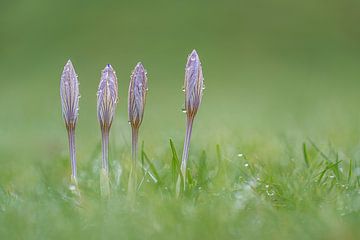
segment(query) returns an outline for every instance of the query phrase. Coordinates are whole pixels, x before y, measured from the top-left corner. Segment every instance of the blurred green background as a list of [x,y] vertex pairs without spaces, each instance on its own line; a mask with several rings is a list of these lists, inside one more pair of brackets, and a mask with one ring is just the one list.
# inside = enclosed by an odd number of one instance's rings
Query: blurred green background
[[342,148],[359,144],[359,126],[360,28],[360,2],[356,0],[319,0],[287,1],[275,0],[241,1],[237,0],[213,1],[56,1],[37,0],[33,1],[1,1],[0,6],[0,162],[7,170],[11,181],[19,177],[13,174],[21,169],[26,170],[32,161],[53,161],[52,156],[60,154],[67,157],[67,142],[65,129],[61,115],[59,88],[60,74],[67,59],[71,59],[79,76],[81,97],[77,136],[77,152],[80,166],[89,159],[100,138],[96,114],[96,93],[101,71],[107,63],[111,63],[118,73],[120,99],[111,138],[121,142],[124,149],[129,145],[130,128],[127,124],[127,90],[131,71],[138,61],[142,61],[148,71],[149,83],[148,100],[140,137],[154,154],[168,150],[167,146],[170,136],[181,147],[184,130],[183,97],[182,88],[186,58],[192,49],[196,49],[202,61],[206,87],[201,108],[196,119],[193,140],[199,149],[220,144],[250,143],[255,139],[261,142],[259,152],[276,138],[294,139],[300,142],[310,137],[316,140],[330,141]]

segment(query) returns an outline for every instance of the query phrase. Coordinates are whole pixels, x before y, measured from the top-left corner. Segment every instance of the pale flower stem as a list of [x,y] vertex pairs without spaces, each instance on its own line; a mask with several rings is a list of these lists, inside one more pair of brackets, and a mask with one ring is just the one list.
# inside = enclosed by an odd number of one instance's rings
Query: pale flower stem
[[109,133],[108,129],[104,128],[102,132],[102,167],[105,171],[107,175],[109,173],[108,158],[109,140]]
[[75,129],[74,127],[70,127],[66,130],[68,130],[69,150],[70,154],[71,168],[72,174],[71,172],[71,177],[77,184],[77,175],[76,162],[76,158],[75,141]]
[[131,166],[128,183],[128,198],[132,203],[135,198],[137,189],[137,176],[136,171],[137,159],[137,155],[138,135],[138,128],[132,126],[132,161]]
[[104,198],[108,198],[110,195],[110,189],[109,172],[108,159],[109,139],[109,129],[107,128],[103,128],[102,133],[102,167],[100,173],[100,188],[101,196]]
[[110,190],[109,169],[109,162],[108,158],[109,148],[109,129],[104,127],[101,132],[102,138],[102,158],[101,162],[100,179],[100,189],[101,197],[106,198],[110,197]]
[[181,173],[183,177],[184,185],[184,190],[185,188],[186,176],[186,172],[188,157],[189,150],[190,144],[190,140],[192,132],[192,129],[194,117],[191,117],[191,116],[187,118],[186,128],[186,132],[185,137],[183,150],[181,168]]
[[100,188],[101,196],[104,198],[108,198],[110,195],[110,190],[109,171],[108,161],[109,137],[109,128],[104,127],[102,130],[102,167],[100,171]]
[[134,168],[136,166],[137,156],[138,140],[138,128],[134,127],[132,127],[132,159]]

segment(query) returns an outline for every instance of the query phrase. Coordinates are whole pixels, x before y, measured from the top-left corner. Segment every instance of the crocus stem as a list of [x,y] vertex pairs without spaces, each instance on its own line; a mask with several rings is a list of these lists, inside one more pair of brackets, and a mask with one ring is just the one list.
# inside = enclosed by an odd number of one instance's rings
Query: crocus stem
[[102,167],[100,173],[100,188],[101,196],[105,198],[109,197],[110,195],[110,189],[109,172],[108,157],[109,137],[109,128],[104,127],[102,130]]
[[109,172],[108,159],[108,152],[109,136],[109,132],[107,128],[103,128],[102,133],[102,167],[108,175]]
[[70,126],[70,127],[67,128],[68,133],[69,147],[70,156],[71,166],[71,171],[72,171],[71,175],[71,179],[73,179],[77,184],[77,175],[76,162],[76,158],[75,141],[75,128]]
[[137,156],[138,136],[138,128],[134,127],[132,127],[132,161],[130,173],[129,177],[128,190],[129,196],[132,201],[136,194],[137,182],[136,166],[137,164]]
[[193,121],[194,118],[192,117],[187,117],[186,129],[186,133],[185,135],[183,151],[182,158],[181,169],[181,173],[183,177],[184,185],[184,189],[185,191],[186,173],[187,165],[189,149],[190,145],[190,140],[192,131]]
[[138,140],[138,128],[134,127],[132,127],[132,159],[134,168],[136,166],[137,156]]

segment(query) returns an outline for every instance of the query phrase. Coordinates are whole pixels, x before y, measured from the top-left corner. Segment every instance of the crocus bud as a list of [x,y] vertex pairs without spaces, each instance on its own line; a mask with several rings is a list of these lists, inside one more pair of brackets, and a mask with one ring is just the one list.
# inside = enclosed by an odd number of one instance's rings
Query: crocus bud
[[147,78],[146,71],[140,61],[136,66],[132,73],[129,86],[128,97],[128,112],[129,122],[131,126],[132,130],[132,163],[129,177],[128,188],[128,195],[130,199],[134,198],[136,192],[137,182],[136,165],[137,157],[138,135],[139,128],[142,122],[144,113],[144,109],[146,100],[147,89]]
[[72,185],[71,189],[75,189],[75,193],[79,194],[77,186],[77,178],[76,159],[75,136],[75,128],[77,120],[78,115],[79,101],[79,85],[76,73],[72,64],[69,59],[65,66],[61,76],[60,85],[60,91],[62,110],[62,114],[64,119],[68,134],[69,147],[71,167],[71,179]]
[[146,99],[147,87],[147,75],[146,71],[140,61],[136,66],[131,76],[128,95],[128,108],[129,122],[133,128],[138,128],[141,124],[143,118]]
[[114,70],[110,64],[108,64],[101,73],[101,77],[98,89],[97,98],[97,108],[98,118],[100,125],[102,136],[102,161],[100,175],[100,185],[101,193],[102,197],[108,197],[110,194],[109,169],[108,155],[109,141],[109,133],[115,113],[115,110],[118,99],[118,87],[117,78]]
[[74,128],[76,124],[78,115],[79,97],[79,85],[76,73],[72,64],[69,59],[65,66],[61,76],[60,85],[60,92],[62,108],[62,114],[67,128]]
[[116,105],[118,100],[118,87],[117,78],[115,72],[109,63],[102,72],[97,95],[97,110],[99,122],[102,129],[110,129],[115,112]]
[[185,99],[185,109],[188,117],[194,117],[196,114],[201,102],[203,89],[204,88],[203,79],[202,68],[200,60],[196,50],[194,49],[188,57],[185,70],[185,79],[184,83]]
[[187,115],[186,126],[186,131],[182,158],[181,169],[182,178],[179,176],[176,187],[176,193],[179,197],[181,190],[181,185],[183,185],[183,191],[185,187],[188,156],[189,152],[191,135],[192,133],[193,122],[201,102],[204,87],[202,69],[200,60],[197,53],[194,49],[188,57],[185,70],[185,79],[184,83],[185,101],[185,110]]

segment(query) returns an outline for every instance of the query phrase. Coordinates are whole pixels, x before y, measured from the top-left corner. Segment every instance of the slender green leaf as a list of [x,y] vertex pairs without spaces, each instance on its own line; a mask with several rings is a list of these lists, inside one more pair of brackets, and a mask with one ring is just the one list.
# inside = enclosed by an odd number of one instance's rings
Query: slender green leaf
[[322,172],[318,175],[319,177],[318,181],[320,182],[327,171],[334,168],[335,167],[341,162],[343,161],[341,160],[337,161],[338,162],[328,164]]
[[352,174],[352,160],[351,158],[349,164],[348,178],[347,181],[349,185],[351,180]]
[[206,152],[204,151],[203,150],[199,160],[198,169],[198,177],[197,175],[199,185],[205,187],[205,186],[207,182],[207,172],[208,172],[206,160],[207,158]]
[[181,195],[184,188],[184,179],[181,173],[181,167],[180,163],[176,150],[175,146],[172,140],[170,138],[170,145],[172,153],[172,169],[173,181],[176,187],[178,177],[179,179],[180,177],[179,195]]
[[328,156],[320,150],[320,149],[310,138],[309,141],[316,151],[329,163],[331,162]]
[[303,146],[303,150],[304,160],[306,164],[306,165],[308,168],[310,164],[309,163],[309,157],[307,151],[306,143],[304,141]]
[[161,184],[159,173],[158,175],[158,171],[157,171],[155,166],[150,160],[144,151],[143,150],[142,154],[147,164],[148,164],[151,171],[155,177],[159,184],[160,182]]

